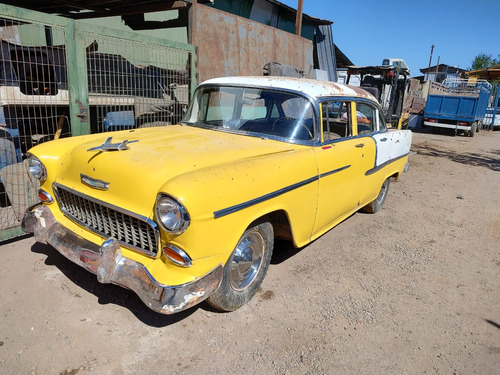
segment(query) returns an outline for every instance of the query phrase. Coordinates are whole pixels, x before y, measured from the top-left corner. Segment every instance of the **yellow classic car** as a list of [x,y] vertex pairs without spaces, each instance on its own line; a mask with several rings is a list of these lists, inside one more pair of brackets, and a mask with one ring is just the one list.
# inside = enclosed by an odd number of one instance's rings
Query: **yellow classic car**
[[184,310],[206,299],[210,305],[222,311],[233,311],[250,300],[261,284],[270,264],[275,237],[290,240],[297,247],[302,247],[320,236],[359,209],[369,212],[378,212],[386,198],[391,178],[396,178],[408,168],[408,157],[412,136],[411,131],[387,129],[379,105],[373,96],[361,89],[331,82],[279,77],[229,77],[208,80],[199,86],[183,119],[178,125],[138,129],[68,138],[41,144],[30,150],[29,172],[40,181],[40,203],[28,210],[23,221],[25,230],[34,234],[36,241],[50,244],[73,262],[96,274],[99,282],[116,284],[133,290],[150,309],[167,314]]

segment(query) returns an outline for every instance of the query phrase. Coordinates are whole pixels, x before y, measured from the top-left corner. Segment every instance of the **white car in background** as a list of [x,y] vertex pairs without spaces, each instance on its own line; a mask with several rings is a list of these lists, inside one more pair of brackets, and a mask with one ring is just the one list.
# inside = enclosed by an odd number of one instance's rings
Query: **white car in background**
[[404,60],[399,58],[387,58],[383,60],[382,65],[383,66],[389,66],[398,67],[402,69],[406,69],[408,72],[408,77],[410,77],[411,76],[409,67],[408,66]]

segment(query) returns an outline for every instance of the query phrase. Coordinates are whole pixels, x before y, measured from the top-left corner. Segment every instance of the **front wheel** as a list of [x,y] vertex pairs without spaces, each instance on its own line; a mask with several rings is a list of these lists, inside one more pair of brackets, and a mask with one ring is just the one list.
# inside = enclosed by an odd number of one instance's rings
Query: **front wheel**
[[251,299],[260,286],[265,276],[270,263],[273,249],[274,238],[273,227],[269,222],[264,222],[247,229],[243,234],[226,264],[224,268],[222,281],[219,288],[206,300],[211,306],[221,311],[233,311],[241,307]]
[[375,213],[379,211],[384,203],[389,189],[390,183],[390,178],[387,178],[384,182],[382,186],[376,199],[368,204],[362,208],[363,211],[369,213]]

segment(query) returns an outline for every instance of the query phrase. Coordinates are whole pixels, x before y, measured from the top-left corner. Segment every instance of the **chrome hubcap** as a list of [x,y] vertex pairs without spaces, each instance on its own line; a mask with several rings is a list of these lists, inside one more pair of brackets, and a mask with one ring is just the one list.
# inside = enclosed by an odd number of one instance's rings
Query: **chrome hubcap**
[[377,199],[378,202],[383,202],[387,193],[387,186],[388,182],[389,181],[385,180],[382,186],[381,190]]
[[243,290],[249,287],[255,279],[256,276],[262,264],[262,261],[265,249],[265,243],[261,234],[257,231],[250,231],[240,240],[236,248],[230,261],[230,282],[232,287],[237,290]]

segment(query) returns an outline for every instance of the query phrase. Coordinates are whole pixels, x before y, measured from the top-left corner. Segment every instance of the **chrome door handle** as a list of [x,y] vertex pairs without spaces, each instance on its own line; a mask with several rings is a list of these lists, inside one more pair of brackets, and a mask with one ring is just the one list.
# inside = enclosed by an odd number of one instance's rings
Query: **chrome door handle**
[[387,140],[387,138],[383,138],[379,140],[382,142],[386,142]]
[[362,143],[360,144],[356,144],[355,147],[358,148],[362,148],[366,145]]

